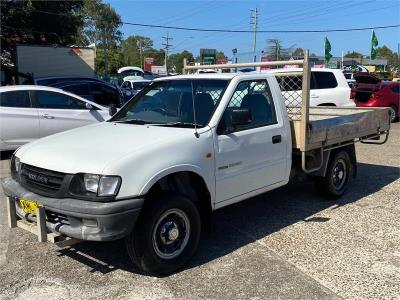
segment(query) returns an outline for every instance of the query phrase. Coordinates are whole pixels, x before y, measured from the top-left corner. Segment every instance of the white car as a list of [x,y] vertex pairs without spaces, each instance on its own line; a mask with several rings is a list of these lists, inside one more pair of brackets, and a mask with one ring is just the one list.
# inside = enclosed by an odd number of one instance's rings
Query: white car
[[10,86],[0,87],[0,151],[13,150],[24,144],[43,137],[63,131],[81,126],[106,120],[110,118],[109,109],[75,95],[56,88],[33,85],[21,85],[19,86]]
[[[310,91],[310,106],[346,106],[355,107],[355,103],[351,98],[351,90],[341,69],[311,68]],[[291,99],[300,99],[302,84],[300,76],[295,84],[293,81],[297,79],[290,77],[284,77],[284,80],[280,80],[278,76],[278,82],[280,85],[283,95],[287,102]],[[275,74],[280,73],[302,72],[302,68],[285,68],[283,69],[274,69],[266,72]],[[293,103],[294,106],[299,103]],[[290,102],[285,104],[290,105]],[[295,90],[294,87],[298,87]],[[291,82],[286,82],[288,80]]]
[[124,78],[124,82],[122,84],[120,88],[126,98],[128,98],[132,97],[137,94],[141,90],[151,82],[151,80],[144,79],[139,77],[133,78],[132,77],[134,76],[129,76]]

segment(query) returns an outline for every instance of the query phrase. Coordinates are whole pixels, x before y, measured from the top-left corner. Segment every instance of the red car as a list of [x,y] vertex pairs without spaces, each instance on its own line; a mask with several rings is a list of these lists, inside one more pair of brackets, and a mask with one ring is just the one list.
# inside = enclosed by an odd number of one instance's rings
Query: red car
[[[400,112],[400,92],[399,94],[400,86],[400,82],[382,81],[378,79],[377,81],[372,80],[374,76],[371,73],[368,77],[367,74],[362,74],[359,79],[361,81],[358,83],[355,75],[356,83],[352,94],[355,99],[356,106],[361,107],[390,107],[390,119],[392,123],[397,120],[399,116]],[[366,79],[370,76],[369,80]]]

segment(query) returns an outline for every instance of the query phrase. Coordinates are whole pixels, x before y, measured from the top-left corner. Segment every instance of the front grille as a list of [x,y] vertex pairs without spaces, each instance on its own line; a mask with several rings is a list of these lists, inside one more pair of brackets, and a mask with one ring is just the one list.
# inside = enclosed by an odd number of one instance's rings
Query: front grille
[[20,172],[20,177],[23,184],[32,189],[36,191],[43,192],[46,194],[53,194],[57,193],[60,189],[62,185],[65,175],[64,173],[48,170],[25,164],[22,164]]
[[58,224],[66,225],[70,225],[70,223],[68,218],[66,215],[59,213],[58,213],[51,211],[46,210],[47,221],[51,223]]

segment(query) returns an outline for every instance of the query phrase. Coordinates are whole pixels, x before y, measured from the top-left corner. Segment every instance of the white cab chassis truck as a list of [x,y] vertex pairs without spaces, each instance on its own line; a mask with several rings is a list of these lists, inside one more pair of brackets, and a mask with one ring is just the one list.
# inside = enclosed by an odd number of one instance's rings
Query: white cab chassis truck
[[[340,197],[347,189],[357,170],[354,142],[382,144],[388,139],[390,122],[387,108],[377,109],[334,107],[309,107],[310,68],[307,54],[304,60],[225,65],[189,66],[185,64],[185,75],[156,79],[130,101],[108,121],[56,134],[22,146],[14,153],[11,163],[11,177],[3,179],[2,186],[8,200],[9,226],[27,229],[38,235],[39,241],[51,241],[63,246],[83,240],[108,241],[125,238],[127,251],[134,265],[148,273],[158,275],[170,274],[183,266],[193,255],[199,242],[201,230],[208,225],[213,211],[287,184],[294,174],[305,173],[314,178],[319,193],[330,198]],[[290,64],[303,65],[299,72],[244,73],[204,74],[186,74],[201,69],[269,66],[277,67]],[[291,84],[301,85],[288,90],[301,90],[301,93],[282,93],[284,87]]]

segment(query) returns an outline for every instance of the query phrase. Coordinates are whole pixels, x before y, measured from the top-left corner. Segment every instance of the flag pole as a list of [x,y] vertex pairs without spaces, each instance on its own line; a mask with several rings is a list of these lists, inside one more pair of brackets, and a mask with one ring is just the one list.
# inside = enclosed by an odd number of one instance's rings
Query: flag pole
[[326,35],[324,38],[324,66],[326,69]]

